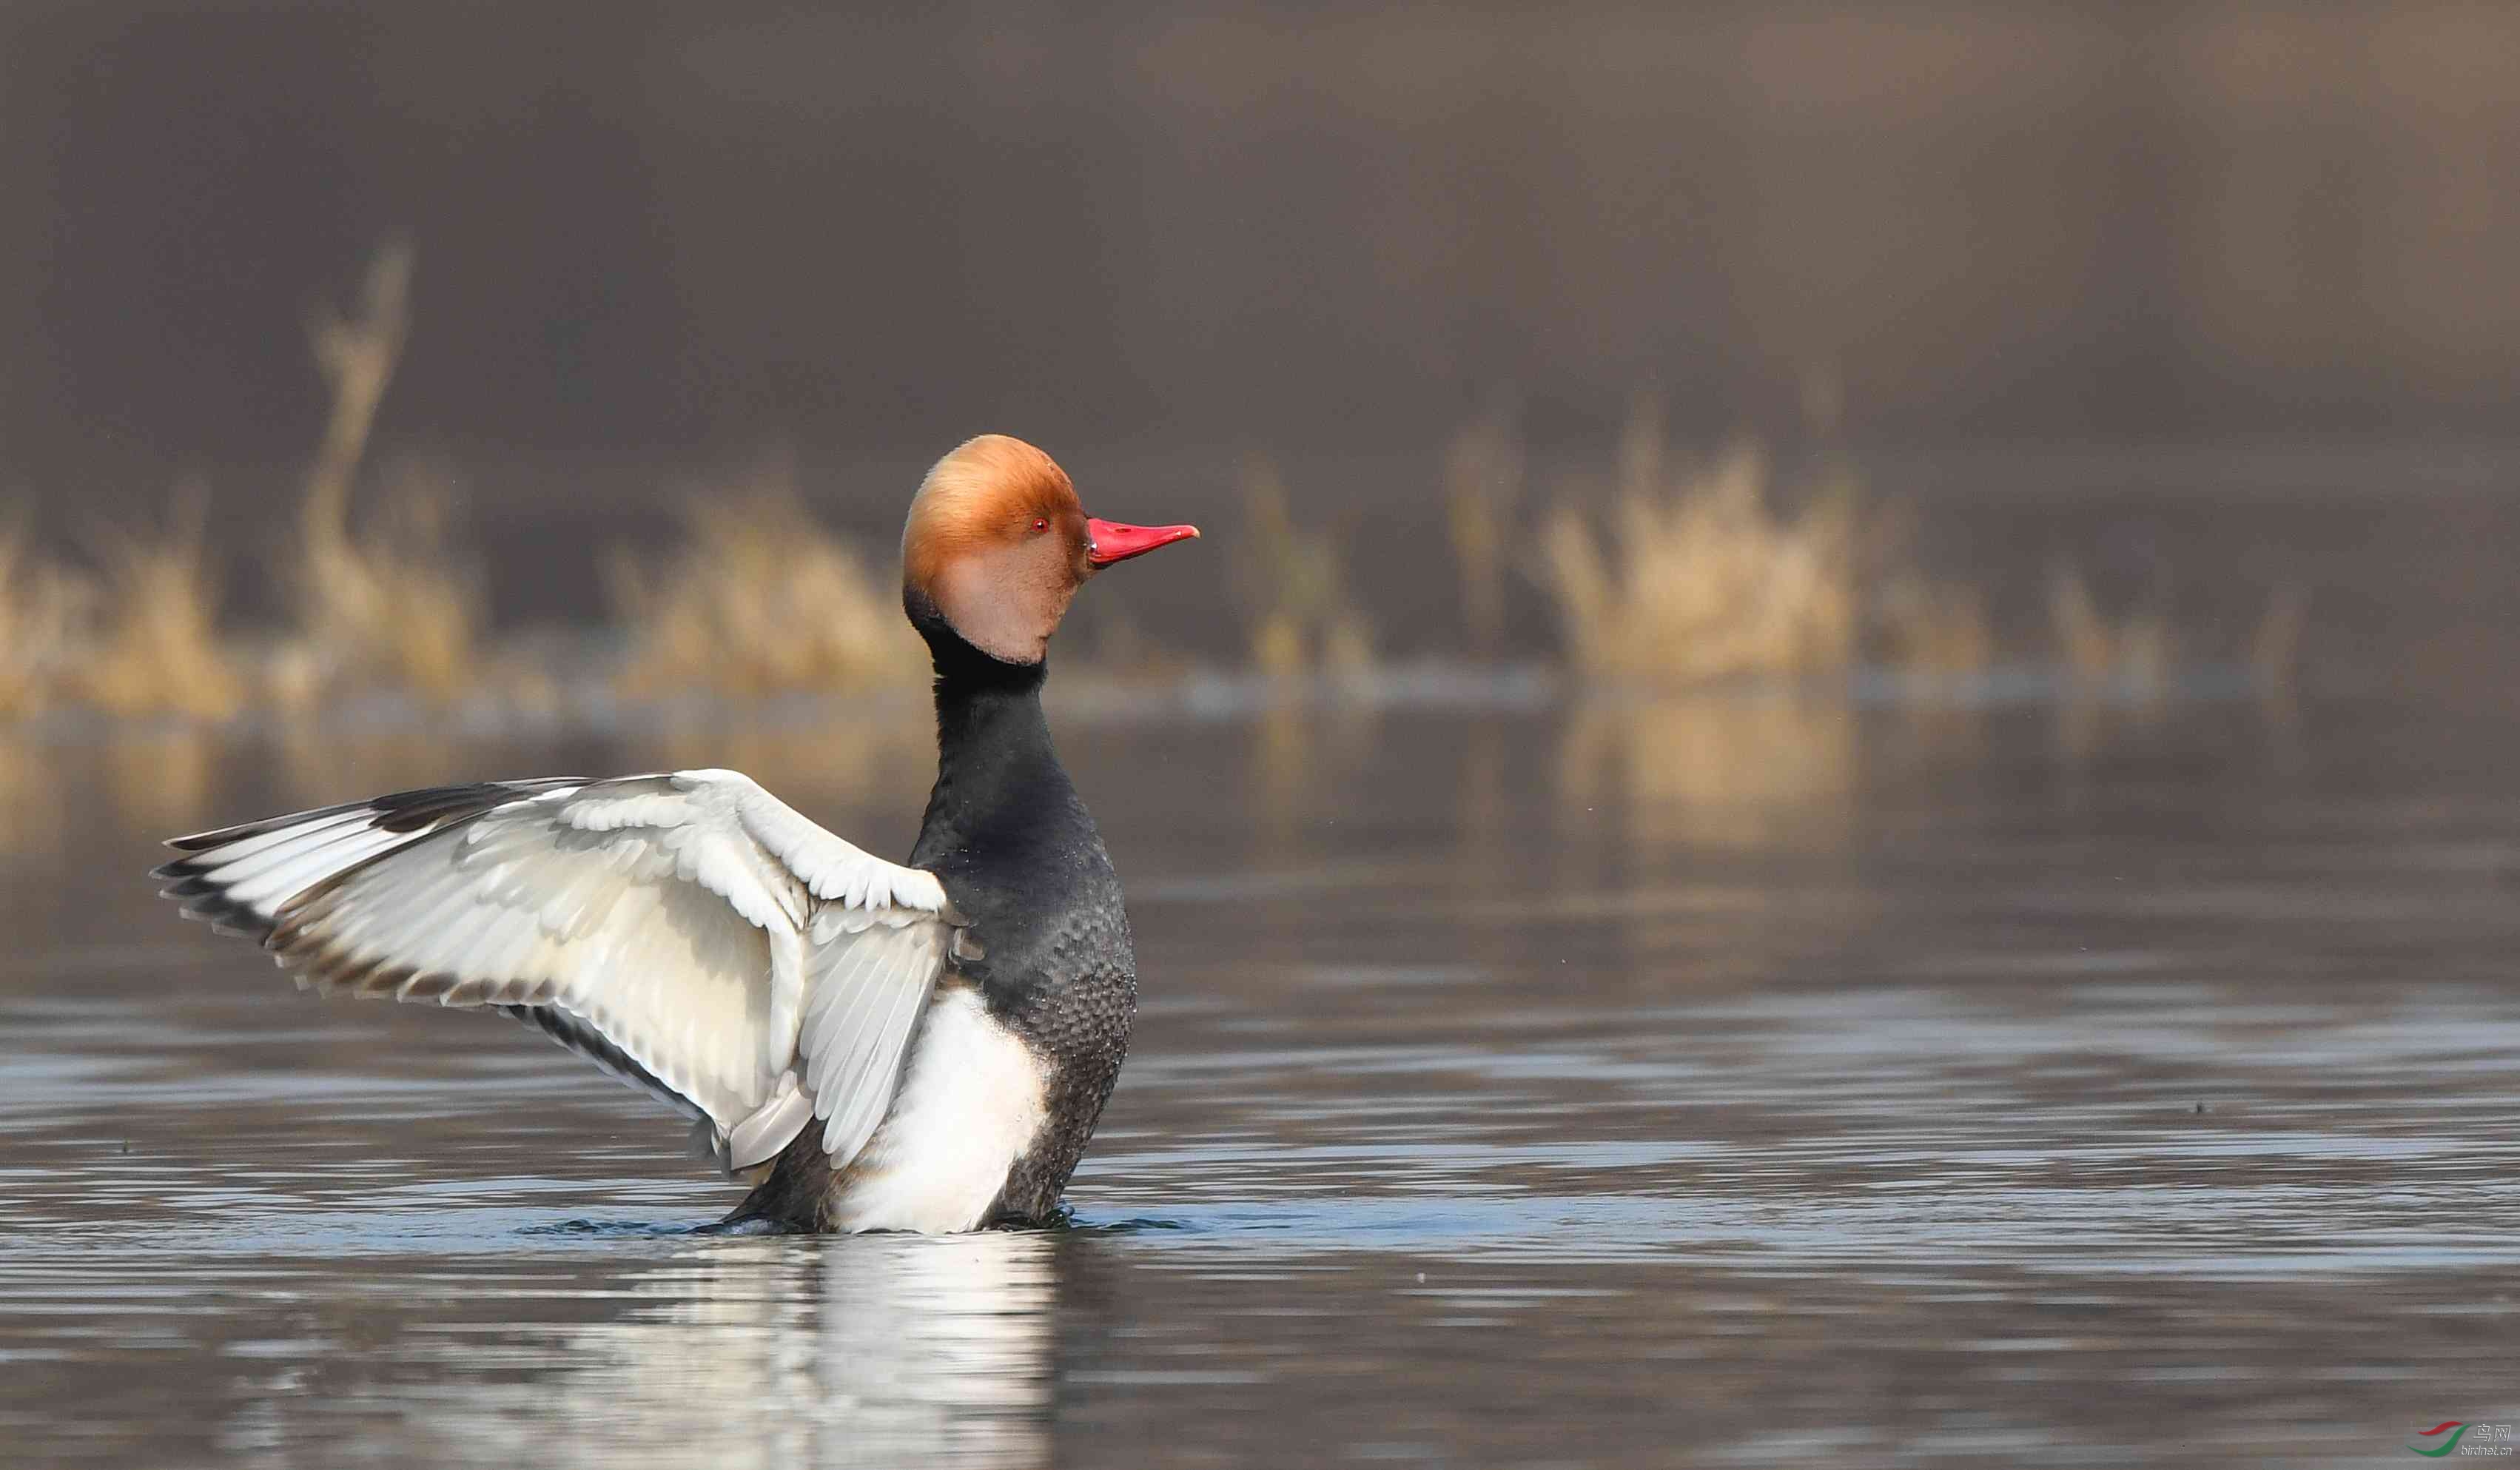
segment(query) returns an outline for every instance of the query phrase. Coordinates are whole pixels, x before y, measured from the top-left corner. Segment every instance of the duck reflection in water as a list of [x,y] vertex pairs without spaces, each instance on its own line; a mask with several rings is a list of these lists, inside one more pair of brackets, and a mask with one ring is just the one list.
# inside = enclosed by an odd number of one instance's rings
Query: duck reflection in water
[[454,1362],[438,1390],[458,1401],[392,1429],[392,1451],[445,1464],[513,1462],[554,1466],[705,1466],[727,1470],[832,1464],[1031,1465],[1047,1461],[1052,1395],[1051,1352],[1059,1262],[1055,1233],[991,1231],[956,1236],[871,1235],[819,1241],[718,1238],[627,1278],[607,1278],[602,1295],[627,1297],[627,1309],[603,1321],[552,1326],[552,1340],[512,1342],[513,1360],[559,1371],[472,1377]]

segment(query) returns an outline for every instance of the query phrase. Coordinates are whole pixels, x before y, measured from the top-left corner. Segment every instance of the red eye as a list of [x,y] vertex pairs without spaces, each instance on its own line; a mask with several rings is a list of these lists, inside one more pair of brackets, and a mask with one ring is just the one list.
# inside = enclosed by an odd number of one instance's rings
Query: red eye
[[1032,525],[1032,528],[1035,533],[1046,531],[1049,528],[1049,524],[1046,518],[1037,518]]

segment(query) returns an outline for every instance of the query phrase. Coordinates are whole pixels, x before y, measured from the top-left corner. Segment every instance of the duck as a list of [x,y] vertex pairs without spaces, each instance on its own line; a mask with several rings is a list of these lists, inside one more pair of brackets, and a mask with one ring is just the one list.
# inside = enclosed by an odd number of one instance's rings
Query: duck
[[698,1147],[750,1191],[715,1228],[739,1233],[953,1232],[1052,1222],[1120,1074],[1137,1006],[1138,969],[1124,894],[1096,824],[1056,751],[1042,703],[1050,642],[1077,590],[1106,568],[1199,535],[1192,525],[1140,526],[1088,517],[1068,474],[1032,443],[989,434],[956,446],[927,472],[909,505],[901,548],[903,611],[931,653],[939,764],[913,851],[898,865],[849,844],[732,769],[482,781],[405,791],[169,840],[179,855],[154,872],[186,915],[255,942],[303,989],[505,1013],[687,1116]]

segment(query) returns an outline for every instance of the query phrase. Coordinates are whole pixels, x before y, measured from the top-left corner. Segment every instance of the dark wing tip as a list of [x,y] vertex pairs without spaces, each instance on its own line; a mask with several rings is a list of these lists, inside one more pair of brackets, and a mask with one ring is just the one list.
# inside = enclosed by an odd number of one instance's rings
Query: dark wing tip
[[490,781],[418,788],[276,816],[163,840],[163,845],[178,851],[197,852],[317,820],[361,811],[376,814],[378,829],[400,833],[452,823],[510,802],[561,786],[588,784],[583,777],[559,777],[507,781]]
[[207,876],[211,864],[190,857],[176,859],[152,870],[151,876],[166,885],[158,890],[158,896],[179,903],[181,917],[207,922],[216,933],[248,939],[258,943],[267,942],[273,931],[273,919],[253,907],[231,896],[228,889]]
[[485,782],[414,789],[162,840],[165,847],[183,854],[151,870],[150,877],[167,885],[159,896],[180,902],[186,917],[208,920],[217,931],[268,942],[278,920],[365,864],[358,864],[283,906],[278,915],[267,915],[231,898],[203,876],[218,865],[216,858],[199,855],[237,842],[354,812],[369,815],[371,828],[396,834],[425,834],[476,817],[503,804],[562,785],[585,783],[578,778],[544,778],[511,782]]
[[240,829],[231,828],[173,837],[161,840],[161,846],[182,852],[198,852],[232,840]]

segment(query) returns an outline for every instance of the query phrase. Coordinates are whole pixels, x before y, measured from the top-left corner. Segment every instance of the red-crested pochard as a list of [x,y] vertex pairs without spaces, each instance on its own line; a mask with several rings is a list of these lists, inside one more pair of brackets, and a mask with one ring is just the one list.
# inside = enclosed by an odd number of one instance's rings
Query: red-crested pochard
[[749,1229],[956,1231],[1051,1217],[1119,1074],[1135,1011],[1138,978],[1123,896],[1094,822],[1056,756],[1040,701],[1047,645],[1076,590],[1102,568],[1198,534],[1192,526],[1140,527],[1088,519],[1066,475],[1037,447],[989,435],[961,445],[930,470],[912,503],[902,544],[904,611],[932,650],[940,767],[908,866],[883,861],[833,836],[733,770],[503,781],[406,792],[172,840],[183,855],[157,871],[188,913],[256,940],[305,988],[507,1012],[695,1118],[724,1167],[757,1181],[725,1225]]

